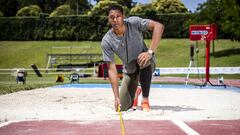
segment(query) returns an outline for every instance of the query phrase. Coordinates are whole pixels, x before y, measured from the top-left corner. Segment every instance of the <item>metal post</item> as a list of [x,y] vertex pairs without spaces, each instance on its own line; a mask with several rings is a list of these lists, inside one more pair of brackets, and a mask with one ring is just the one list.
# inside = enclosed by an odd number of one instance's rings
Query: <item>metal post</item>
[[206,78],[205,76],[206,80],[205,79],[206,83],[209,82],[209,75],[210,61],[210,41],[208,38],[206,41],[206,64],[205,62],[206,68]]

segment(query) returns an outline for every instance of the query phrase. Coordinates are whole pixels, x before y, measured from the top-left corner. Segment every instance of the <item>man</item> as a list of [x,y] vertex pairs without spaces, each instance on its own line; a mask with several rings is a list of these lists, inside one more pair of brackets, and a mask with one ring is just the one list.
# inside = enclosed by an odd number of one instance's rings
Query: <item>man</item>
[[[108,63],[108,71],[110,83],[111,83],[115,99],[115,111],[120,104],[122,112],[123,111],[130,109],[134,103],[134,97],[136,98],[135,94],[139,80],[141,85],[143,98],[142,99],[141,106],[144,111],[150,111],[149,101],[148,97],[149,97],[150,86],[152,77],[152,74],[155,67],[154,54],[155,50],[156,50],[162,35],[164,27],[162,24],[149,19],[144,19],[137,17],[130,17],[126,19],[125,18],[122,7],[114,5],[115,6],[109,6],[108,11],[108,20],[112,28],[106,33],[102,40],[101,44],[103,55],[103,60]],[[114,53],[120,58],[122,62],[124,67],[123,71],[124,75],[119,93],[118,81],[117,72],[116,66],[114,60]],[[151,30],[153,35],[152,36],[152,40],[149,49],[145,45],[142,32],[146,31]],[[137,97],[140,93],[138,91]]]

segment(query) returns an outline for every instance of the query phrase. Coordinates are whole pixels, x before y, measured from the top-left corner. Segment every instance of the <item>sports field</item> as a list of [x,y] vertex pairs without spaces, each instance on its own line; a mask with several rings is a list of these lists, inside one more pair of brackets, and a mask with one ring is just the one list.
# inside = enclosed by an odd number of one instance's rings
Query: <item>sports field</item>
[[[10,94],[0,96],[0,104],[1,108],[0,119],[0,129],[1,135],[8,135],[25,134],[32,135],[36,134],[41,135],[48,134],[52,135],[59,134],[66,134],[75,135],[79,134],[88,135],[118,135],[122,134],[120,118],[118,113],[114,111],[113,102],[114,98],[109,84],[102,85],[96,84],[76,84],[74,85],[68,84],[53,87],[17,92]],[[137,110],[131,110],[122,112],[124,131],[126,135],[143,135],[147,134],[156,135],[160,134],[167,135],[177,134],[199,135],[199,134],[208,135],[223,135],[238,134],[240,131],[240,89],[235,87],[207,87],[201,88],[198,86],[193,86],[156,84],[151,87],[150,99],[151,111],[147,112],[142,111],[139,106]],[[139,102],[142,100],[139,97]]]
[[[11,70],[1,70],[0,79],[0,131],[1,135],[7,135],[26,134],[31,135],[35,134],[42,135],[49,134],[53,135],[57,134],[108,135],[119,135],[123,133],[120,125],[123,125],[125,134],[128,135],[133,134],[142,135],[149,134],[153,135],[161,134],[165,135],[174,134],[184,134],[197,135],[202,134],[213,135],[217,134],[221,135],[236,134],[240,133],[240,115],[239,74],[231,75],[222,75],[224,76],[227,87],[206,87],[202,88],[192,85],[184,86],[184,80],[185,75],[177,75],[154,77],[150,95],[150,104],[153,109],[149,112],[144,112],[139,108],[135,111],[131,110],[122,112],[123,124],[120,121],[119,114],[113,110],[113,95],[109,81],[102,78],[93,77],[80,79],[80,84],[70,84],[68,77],[71,72],[58,72],[64,74],[66,80],[62,83],[56,83],[56,72],[52,71],[47,73],[41,70],[43,77],[37,77],[33,71],[28,71],[27,85],[16,84],[15,77],[11,75]],[[1,58],[0,67],[3,69],[22,68],[29,69],[31,64],[35,64],[40,68],[45,68],[46,64],[46,54],[51,53],[101,53],[100,42],[96,42],[38,41],[23,41],[5,42],[0,42]],[[187,67],[189,63],[189,41],[186,39],[164,39],[156,53],[158,67]],[[239,43],[226,40],[217,40],[215,43],[215,54],[211,56],[211,67],[239,67],[240,62]],[[194,55],[200,67],[204,67],[205,57],[204,46],[204,42],[198,42],[199,53]],[[193,82],[201,82],[197,75],[190,75]],[[69,48],[64,50],[53,50],[55,46]],[[216,77],[219,75],[211,75],[211,81],[216,84]],[[178,83],[178,85],[165,85],[170,83]],[[149,44],[149,39],[145,41]]]
[[[42,68],[45,69],[47,65],[47,59],[46,55],[50,53],[60,53],[58,54],[67,53],[71,54],[88,53],[101,53],[100,42],[80,41],[0,41],[0,48],[1,52],[0,55],[0,68],[3,70],[0,70],[0,94],[4,94],[13,92],[21,90],[27,90],[36,88],[43,87],[59,85],[55,83],[56,75],[59,72],[54,72],[54,74],[46,73],[45,74],[45,70],[42,70],[43,77],[37,77],[32,70],[28,72],[27,83],[26,85],[17,85],[14,76],[11,77],[12,69],[20,68],[31,69],[31,64],[36,64],[38,68]],[[190,59],[190,44],[189,39],[163,39],[160,44],[156,52],[157,62],[157,67],[188,67]],[[239,42],[233,42],[229,40],[216,40],[214,43],[214,54],[211,46],[211,55],[210,59],[211,67],[240,67],[240,46]],[[199,41],[197,46],[199,51],[194,56],[198,67],[205,67],[205,46],[203,41]],[[85,78],[81,79],[81,83],[107,83],[109,82],[100,78],[92,77],[90,78]],[[240,79],[240,75],[238,74],[232,75],[223,74],[219,75],[212,75],[211,77],[215,79],[219,76],[223,76],[225,80],[226,79]],[[70,81],[68,78],[70,73],[64,71],[65,79],[65,83],[69,83]],[[177,76],[180,77],[184,77],[187,75],[171,75],[171,77]],[[192,75],[190,77],[197,78],[200,76]],[[151,40],[146,40],[148,46]],[[117,63],[120,63],[119,59],[116,59]],[[153,83],[162,83],[158,81]],[[164,75],[160,77],[168,76],[169,75]]]

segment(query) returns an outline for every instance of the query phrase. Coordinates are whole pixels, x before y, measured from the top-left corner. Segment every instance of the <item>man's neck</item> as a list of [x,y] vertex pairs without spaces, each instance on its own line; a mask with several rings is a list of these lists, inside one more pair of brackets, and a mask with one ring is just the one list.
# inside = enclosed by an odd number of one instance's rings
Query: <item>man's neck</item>
[[121,28],[117,29],[113,29],[113,32],[118,36],[123,36],[125,31],[125,26],[124,24]]

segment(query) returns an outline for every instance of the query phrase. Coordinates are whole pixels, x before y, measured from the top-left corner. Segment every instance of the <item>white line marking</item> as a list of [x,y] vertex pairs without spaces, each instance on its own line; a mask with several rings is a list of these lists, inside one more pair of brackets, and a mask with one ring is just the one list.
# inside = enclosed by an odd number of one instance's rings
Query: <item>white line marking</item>
[[186,124],[182,121],[178,120],[173,120],[171,121],[186,133],[186,134],[191,135],[200,135],[200,134],[191,128]]
[[44,121],[44,118],[43,120],[39,119],[38,120],[36,119],[29,119],[23,120],[25,119],[19,120],[21,119],[17,120],[11,120],[6,122],[0,123],[0,128],[6,126],[7,126],[14,123],[24,122],[33,121],[38,121],[36,122],[40,121]]

